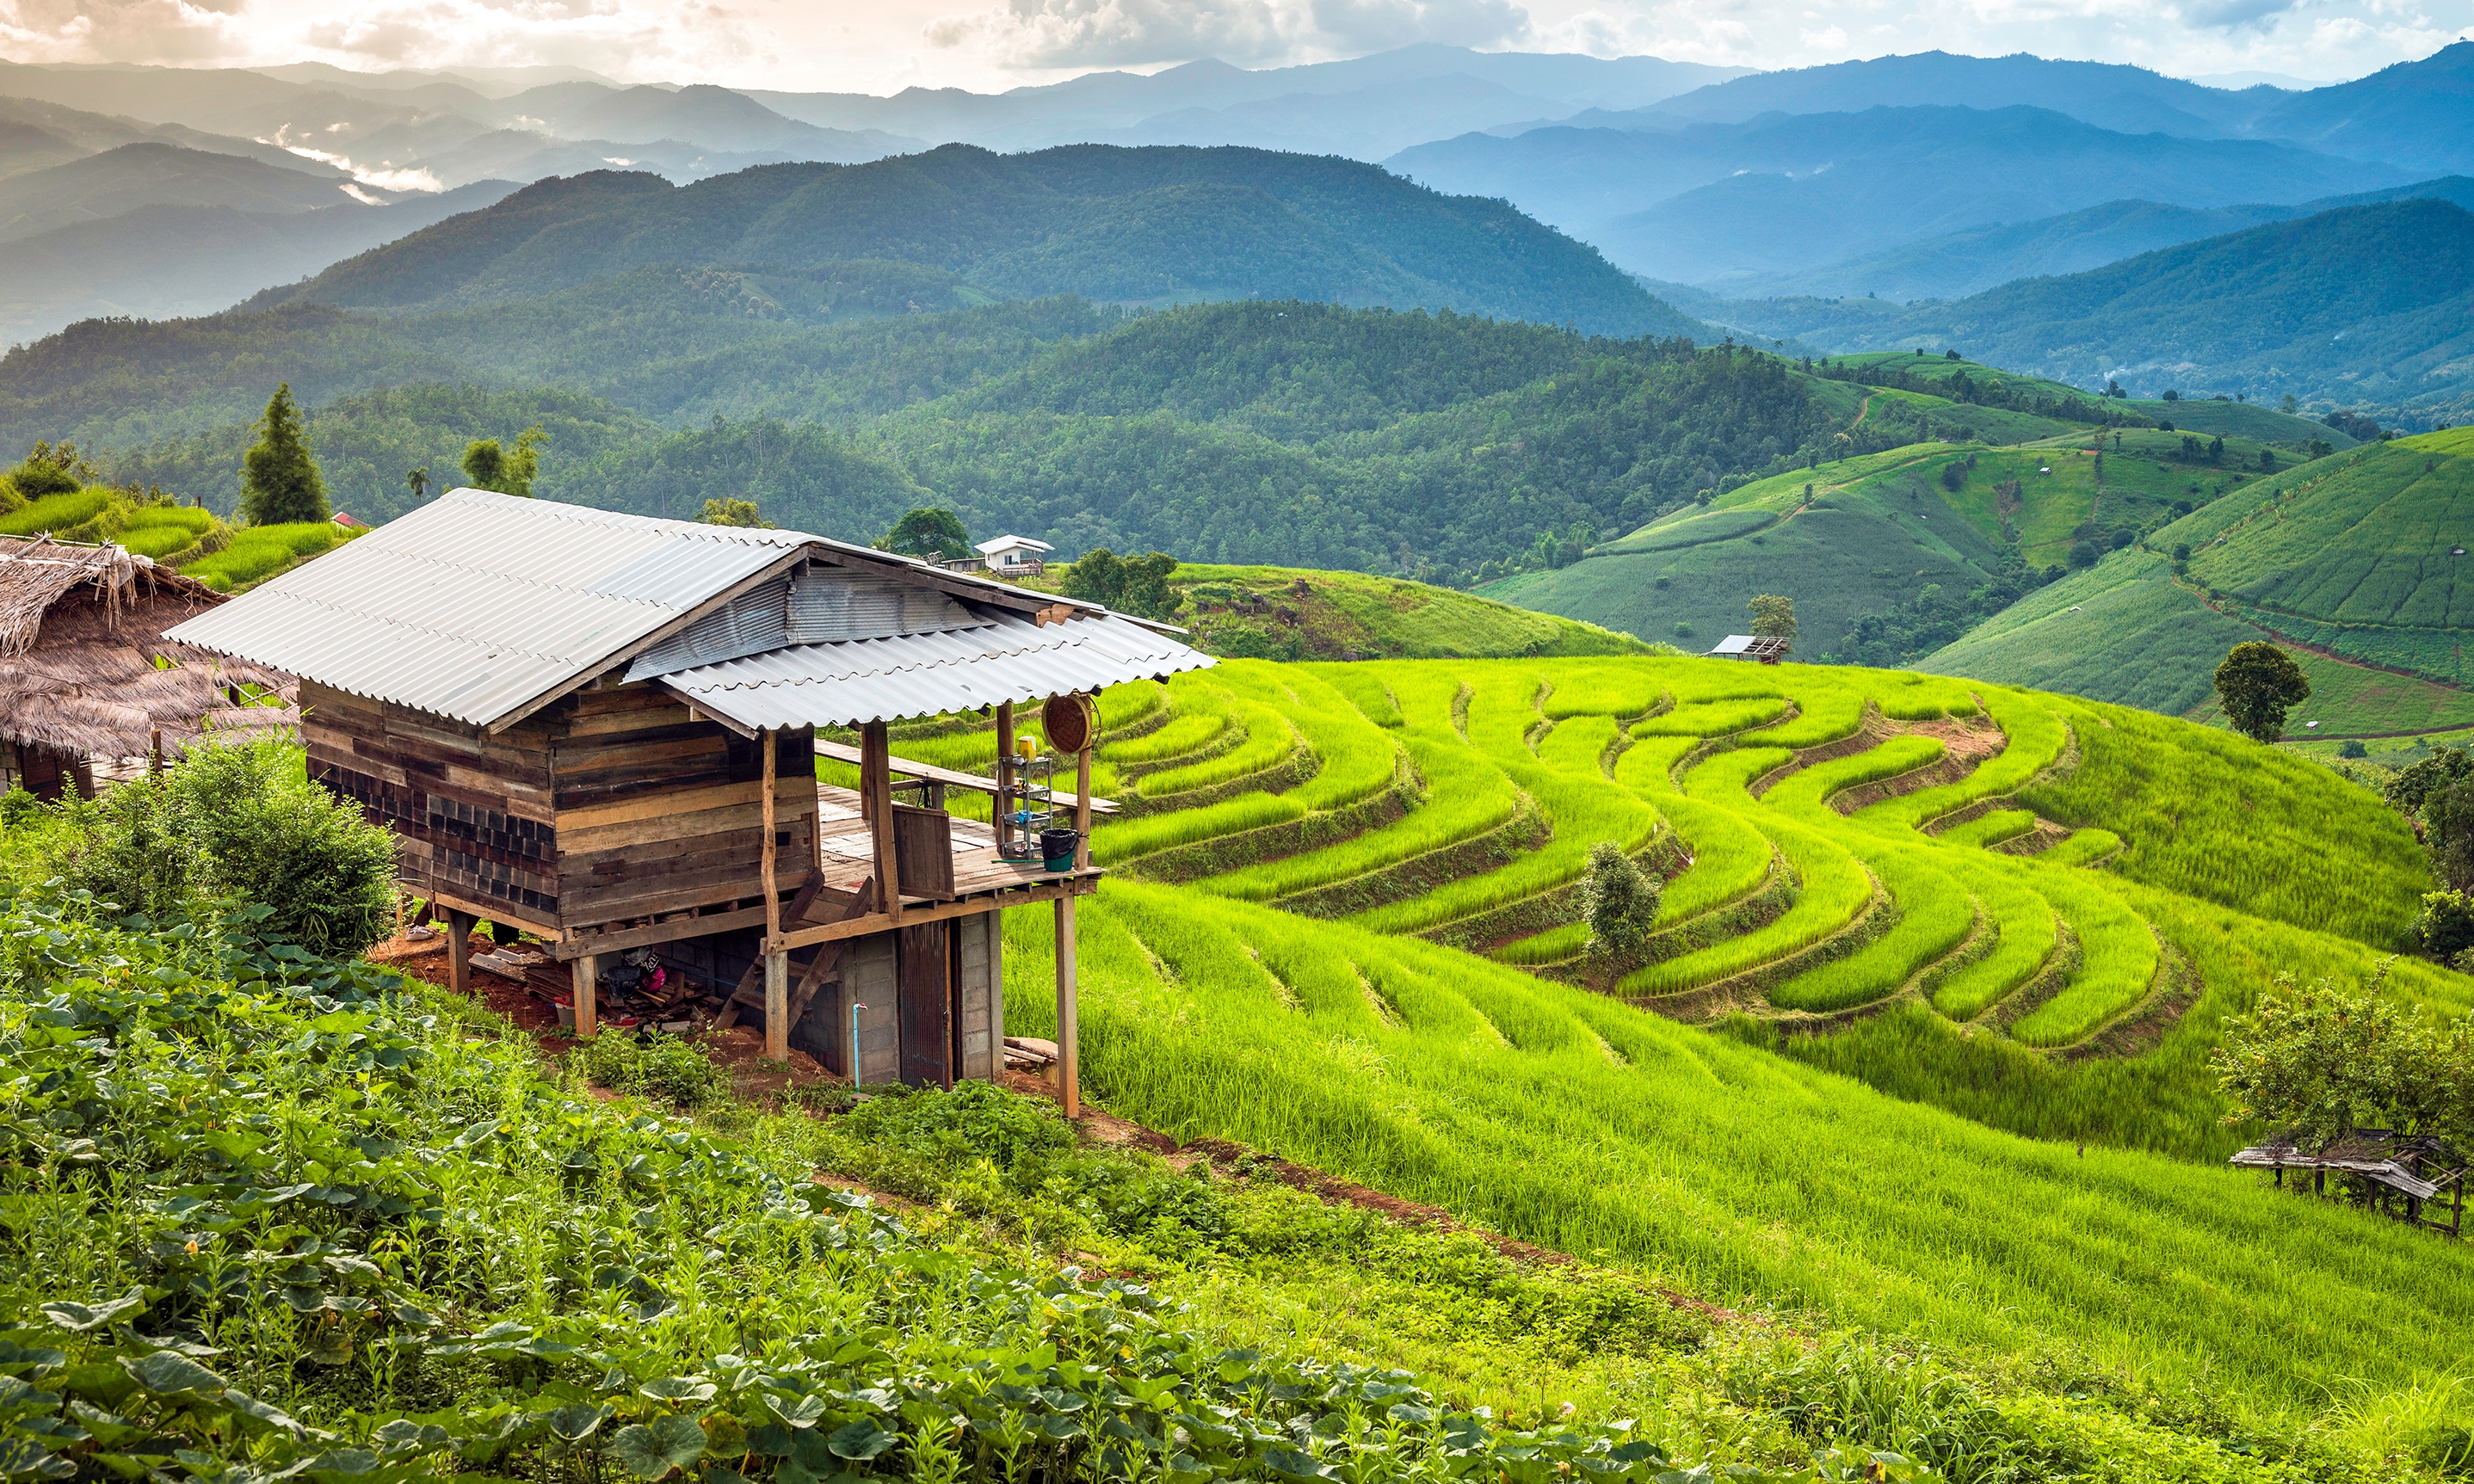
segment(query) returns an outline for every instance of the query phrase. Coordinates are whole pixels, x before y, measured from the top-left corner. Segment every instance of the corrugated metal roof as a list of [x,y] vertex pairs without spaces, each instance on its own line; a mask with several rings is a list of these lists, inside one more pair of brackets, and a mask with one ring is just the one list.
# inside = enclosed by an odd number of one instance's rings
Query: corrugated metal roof
[[657,519],[459,488],[167,633],[167,638],[280,669],[333,688],[485,726],[587,674],[690,610],[817,540],[803,534]]
[[1025,701],[1211,666],[1213,658],[1115,613],[1042,625],[1006,613],[989,625],[968,630],[790,647],[667,675],[662,681],[700,707],[750,729],[844,726],[964,710],[1006,701]]

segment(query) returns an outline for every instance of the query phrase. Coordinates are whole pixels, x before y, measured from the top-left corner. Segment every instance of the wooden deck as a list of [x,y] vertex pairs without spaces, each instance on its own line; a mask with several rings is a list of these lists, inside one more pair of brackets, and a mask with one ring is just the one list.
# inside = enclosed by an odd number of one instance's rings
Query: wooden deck
[[[1040,861],[1000,859],[992,827],[974,821],[953,820],[954,899],[964,900],[1027,887],[1096,878],[1104,873],[1096,866],[1059,873],[1049,872]],[[818,856],[828,891],[855,893],[874,872],[874,843],[861,816],[861,800],[858,791],[818,784]],[[905,906],[934,904],[946,899],[906,895]]]

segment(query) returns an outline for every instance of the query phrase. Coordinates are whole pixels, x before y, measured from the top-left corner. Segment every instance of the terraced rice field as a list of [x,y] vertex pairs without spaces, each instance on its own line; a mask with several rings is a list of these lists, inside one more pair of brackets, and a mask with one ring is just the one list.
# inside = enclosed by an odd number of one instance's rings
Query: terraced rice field
[[[2159,935],[2115,891],[2120,876],[2086,864],[2122,859],[2120,837],[2043,817],[2022,792],[2068,778],[2083,758],[2074,729],[2111,731],[2113,722],[2079,702],[1934,677],[1811,667],[1761,668],[1694,658],[1275,665],[1238,660],[1149,690],[1139,724],[1103,747],[1143,812],[1100,829],[1098,854],[1128,874],[1458,947],[1690,1022],[1744,1017],[1809,1027],[1912,1002],[1978,1036],[2001,1038],[2042,1054],[2080,1055],[2133,1019],[2150,1041],[2183,1009]],[[1593,955],[1572,897],[1592,847],[1611,840],[1664,879],[1664,897],[1647,946],[1628,960]],[[2171,884],[2265,885],[2244,873],[2174,858]],[[1192,849],[1211,842],[1226,849],[1197,873]],[[1352,819],[1390,786],[1395,806]],[[2277,911],[2273,887],[2244,901]]]

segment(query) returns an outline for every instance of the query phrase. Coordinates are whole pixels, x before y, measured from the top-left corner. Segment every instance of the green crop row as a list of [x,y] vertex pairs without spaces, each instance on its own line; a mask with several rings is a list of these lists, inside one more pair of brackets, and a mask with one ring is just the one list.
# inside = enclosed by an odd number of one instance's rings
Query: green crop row
[[2080,968],[2059,993],[2012,1026],[2012,1035],[2025,1044],[2057,1047],[2079,1041],[2138,1003],[2150,991],[2160,955],[2149,925],[2110,892],[2070,872],[2056,869],[2037,873],[2036,889],[2057,908],[2078,938],[2082,954]]
[[1137,792],[1146,800],[1162,799],[1231,782],[1277,766],[1291,756],[1298,745],[1298,734],[1289,720],[1271,705],[1232,698],[1229,706],[1233,724],[1243,729],[1245,740],[1227,752],[1186,765],[1144,776],[1137,783]]
[[1933,991],[1935,1008],[1954,1019],[1970,1020],[2026,983],[2046,964],[2057,942],[2056,919],[2047,900],[2020,880],[2025,870],[1986,859],[1971,862],[1966,879],[1984,915],[1987,929],[1999,934],[1990,953],[1950,973]]
[[1691,703],[1634,725],[1631,735],[1641,738],[1682,736],[1703,738],[1719,736],[1770,723],[1783,714],[1786,703],[1783,697],[1759,697]]
[[[1595,843],[1612,840],[1629,853],[1646,847],[1660,826],[1660,815],[1649,804],[1607,776],[1599,761],[1620,732],[1611,715],[1576,716],[1552,730],[1533,755],[1524,737],[1540,717],[1536,703],[1544,682],[1533,669],[1489,666],[1478,678],[1467,709],[1467,744],[1540,805],[1554,830],[1548,844],[1516,861],[1485,874],[1456,880],[1420,898],[1376,907],[1354,920],[1382,932],[1416,932],[1565,885],[1579,876]],[[1431,707],[1410,713],[1409,727],[1428,730]],[[1458,740],[1447,732],[1436,741]]]
[[1506,777],[1455,739],[1448,745],[1415,734],[1405,739],[1410,757],[1425,786],[1425,802],[1401,819],[1346,841],[1278,860],[1258,863],[1197,882],[1200,889],[1244,900],[1269,900],[1352,879],[1470,839],[1505,825],[1517,813],[1520,798]]
[[1103,745],[1099,754],[1116,765],[1146,763],[1175,758],[1196,751],[1218,738],[1229,725],[1231,720],[1225,713],[1182,713],[1152,731],[1139,736]]
[[1889,931],[1854,954],[1811,969],[1769,992],[1771,1002],[1788,1009],[1827,1013],[1861,1005],[1894,993],[1920,969],[1954,949],[1973,928],[1976,919],[1975,901],[1955,879],[1907,850],[1887,849],[1869,850],[1860,857],[1877,875],[1903,916]]
[[1795,873],[1800,888],[1795,904],[1777,920],[1757,930],[1637,970],[1618,982],[1618,992],[1628,995],[1652,996],[1685,992],[1743,973],[1811,946],[1848,926],[1873,898],[1873,880],[1854,855],[1817,831],[1783,819],[1763,820],[1761,831],[1776,844]]
[[1701,801],[1662,795],[1658,802],[1689,850],[1689,864],[1684,872],[1665,885],[1658,920],[1661,926],[1681,922],[1753,891],[1770,873],[1773,851],[1768,838],[1739,816]]
[[1936,838],[1944,845],[1961,849],[1980,849],[2015,838],[2035,828],[2038,820],[2032,810],[2021,809],[1994,810],[1967,823],[1942,831]]
[[208,555],[183,568],[183,573],[225,592],[242,587],[328,550],[345,540],[350,533],[329,521],[240,527],[222,550]]
[[1895,736],[1865,752],[1814,764],[1780,781],[1763,795],[1762,803],[1815,823],[1828,823],[1820,817],[1827,812],[1826,799],[1839,792],[1898,777],[1936,761],[1946,749],[1939,739],[1927,736]]
[[1613,775],[1616,781],[1639,794],[1655,796],[1661,804],[1679,794],[1671,770],[1700,745],[1702,738],[1686,735],[1647,738],[1636,741],[1618,755]]

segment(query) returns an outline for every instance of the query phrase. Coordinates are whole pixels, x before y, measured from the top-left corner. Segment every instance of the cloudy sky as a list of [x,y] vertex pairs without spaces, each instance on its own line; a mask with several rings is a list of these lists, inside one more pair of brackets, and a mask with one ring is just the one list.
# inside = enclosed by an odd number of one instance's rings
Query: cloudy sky
[[15,60],[133,61],[243,65],[315,59],[352,68],[569,63],[630,81],[695,82],[885,93],[911,84],[994,90],[1111,67],[1150,70],[1206,56],[1251,67],[1351,57],[1421,40],[1493,50],[1571,51],[1778,68],[1934,48],[1989,56],[2012,52],[2136,63],[2181,77],[2259,71],[2325,81],[2356,76],[2474,36],[2474,0],[1837,0],[1826,5],[1807,0],[0,0],[0,56]]

